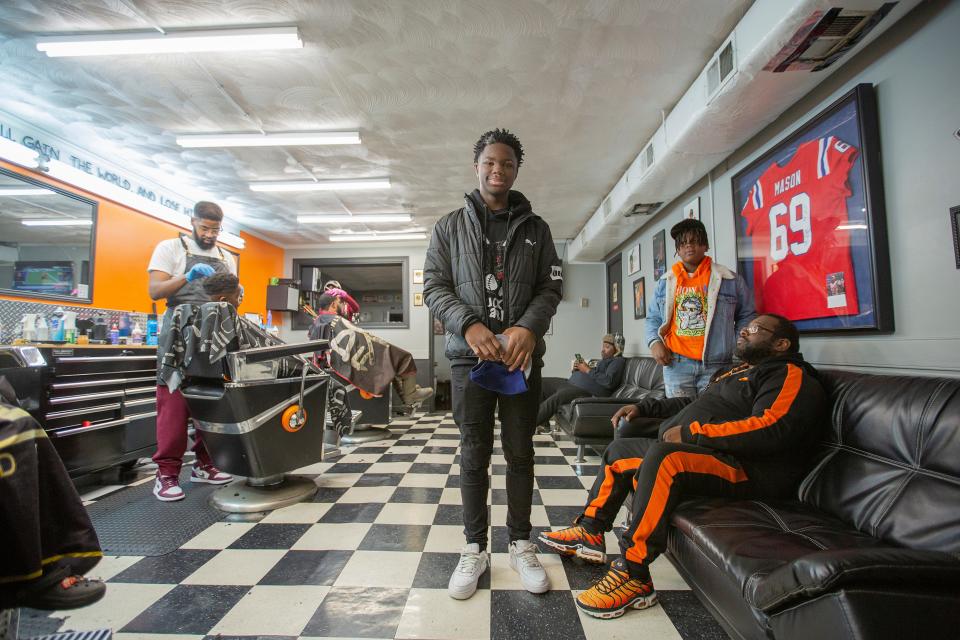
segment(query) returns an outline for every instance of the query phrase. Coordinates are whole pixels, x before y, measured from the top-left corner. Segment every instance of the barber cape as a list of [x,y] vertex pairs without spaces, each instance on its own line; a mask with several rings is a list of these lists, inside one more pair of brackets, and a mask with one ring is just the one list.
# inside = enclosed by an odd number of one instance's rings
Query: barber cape
[[407,371],[411,366],[413,359],[409,352],[398,348],[376,336],[359,328],[347,320],[338,315],[330,313],[322,313],[316,318],[308,333],[310,340],[323,339],[329,340],[329,367],[334,374],[363,391],[374,396],[379,396],[389,391],[391,382],[400,372]]
[[[283,341],[267,333],[255,324],[238,316],[236,308],[226,302],[210,302],[200,305],[186,304],[175,307],[169,320],[170,330],[158,346],[159,352],[163,354],[158,371],[159,381],[173,391],[179,388],[183,380],[185,371],[197,353],[207,353],[211,364],[220,361],[228,352],[258,347],[282,345]],[[279,377],[289,377],[297,373],[300,366],[299,361],[293,358],[285,358],[280,361]]]
[[69,575],[84,574],[95,566],[102,556],[99,542],[88,515],[61,460],[42,427],[25,411],[20,409],[15,395],[6,378],[0,377],[0,610],[13,606],[18,593],[43,589]]

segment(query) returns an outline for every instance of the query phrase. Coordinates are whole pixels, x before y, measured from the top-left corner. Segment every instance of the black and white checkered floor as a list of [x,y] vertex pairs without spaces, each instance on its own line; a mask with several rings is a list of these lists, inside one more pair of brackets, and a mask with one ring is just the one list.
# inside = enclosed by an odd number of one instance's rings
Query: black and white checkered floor
[[[726,638],[664,557],[654,563],[652,572],[662,605],[645,611],[630,611],[619,620],[599,621],[579,614],[572,597],[602,575],[602,569],[544,552],[539,555],[553,585],[549,593],[535,596],[524,591],[507,561],[505,462],[500,448],[494,449],[491,500],[492,566],[474,597],[464,602],[448,598],[445,588],[463,542],[459,484],[458,431],[450,415],[432,414],[391,423],[393,439],[345,450],[341,458],[302,469],[299,473],[315,475],[320,489],[314,501],[274,511],[258,522],[217,522],[170,554],[161,557],[107,556],[93,572],[108,581],[107,595],[99,604],[69,613],[60,630],[113,627],[119,640],[137,638],[162,640],[268,636],[276,638],[551,638],[638,638]],[[600,459],[588,457],[577,476],[574,444],[540,434],[535,438],[536,486],[532,519],[535,531],[567,526],[580,510]],[[83,494],[88,503],[119,487],[103,487]],[[615,532],[607,535],[608,552],[617,552]]]

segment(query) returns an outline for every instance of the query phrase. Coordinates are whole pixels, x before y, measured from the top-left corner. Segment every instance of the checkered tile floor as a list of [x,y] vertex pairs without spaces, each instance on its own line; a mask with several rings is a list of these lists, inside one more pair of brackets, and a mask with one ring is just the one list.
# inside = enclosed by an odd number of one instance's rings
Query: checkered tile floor
[[[526,593],[507,561],[505,462],[500,448],[493,450],[491,504],[491,566],[474,598],[459,602],[446,596],[446,584],[464,542],[459,490],[458,431],[450,415],[432,414],[391,423],[393,439],[345,450],[340,458],[301,469],[301,474],[314,474],[320,488],[315,500],[272,512],[258,522],[217,522],[169,555],[158,557],[113,556],[105,558],[93,573],[109,581],[106,599],[93,606],[69,613],[60,629],[115,628],[118,640],[138,638],[192,639],[266,636],[288,638],[551,638],[653,638],[726,638],[665,558],[654,563],[652,574],[663,604],[645,611],[630,611],[619,620],[599,621],[579,614],[572,597],[602,575],[602,569],[545,552],[539,554],[553,585],[546,595]],[[580,510],[600,460],[588,457],[578,476],[574,445],[543,434],[535,437],[536,486],[532,519],[535,532],[567,526]],[[86,501],[95,500],[116,487],[94,489],[83,496]],[[617,553],[615,531],[607,536],[608,552]]]

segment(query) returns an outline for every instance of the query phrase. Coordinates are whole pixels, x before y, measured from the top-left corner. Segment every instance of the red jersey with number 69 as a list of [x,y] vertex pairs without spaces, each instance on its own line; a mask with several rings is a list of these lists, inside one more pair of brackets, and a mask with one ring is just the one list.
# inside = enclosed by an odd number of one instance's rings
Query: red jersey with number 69
[[846,199],[852,194],[847,179],[859,150],[830,135],[800,144],[791,161],[784,166],[772,163],[753,185],[741,214],[747,221],[746,233],[752,240],[755,302],[757,311],[780,314],[792,320],[858,314],[858,300],[851,256]]

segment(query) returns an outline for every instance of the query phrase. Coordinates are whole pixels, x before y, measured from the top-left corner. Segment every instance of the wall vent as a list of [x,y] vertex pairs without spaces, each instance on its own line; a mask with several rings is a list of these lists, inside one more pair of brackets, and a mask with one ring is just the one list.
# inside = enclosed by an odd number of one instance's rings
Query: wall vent
[[641,173],[646,172],[655,162],[654,144],[650,142],[641,153],[641,163],[640,165]]
[[734,69],[734,53],[733,40],[729,39],[725,44],[713,58],[708,66],[707,73],[707,93],[708,99],[714,95],[731,75]]

